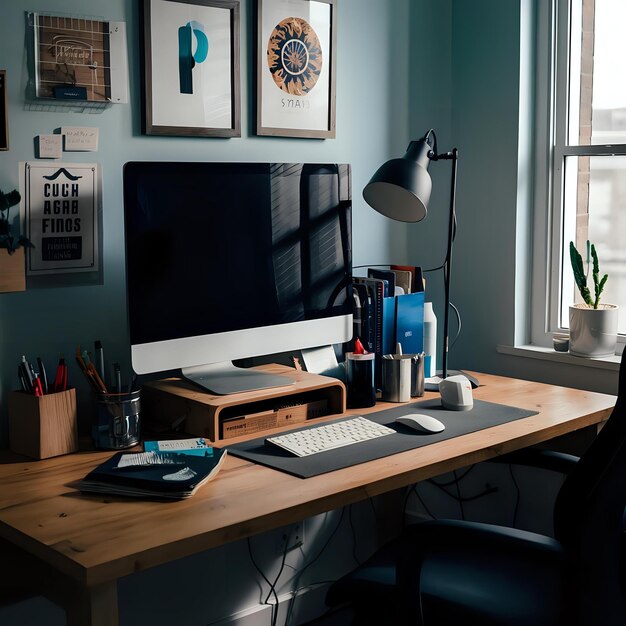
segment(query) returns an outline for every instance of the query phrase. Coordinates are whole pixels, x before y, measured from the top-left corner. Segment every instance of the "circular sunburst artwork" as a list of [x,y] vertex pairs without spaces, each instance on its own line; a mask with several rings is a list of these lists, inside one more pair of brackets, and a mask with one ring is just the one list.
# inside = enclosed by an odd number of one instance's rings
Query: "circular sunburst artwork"
[[267,60],[269,69],[275,83],[280,89],[288,94],[302,96],[309,92],[316,84],[322,68],[322,52],[319,40],[315,31],[306,20],[296,17],[288,17],[283,20],[275,27],[270,36],[267,49]]

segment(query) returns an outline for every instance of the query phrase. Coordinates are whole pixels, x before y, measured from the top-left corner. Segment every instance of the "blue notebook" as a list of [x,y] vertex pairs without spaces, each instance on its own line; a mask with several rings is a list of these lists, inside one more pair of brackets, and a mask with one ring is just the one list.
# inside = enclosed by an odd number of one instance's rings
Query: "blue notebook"
[[398,342],[402,347],[402,353],[407,354],[420,354],[423,349],[424,291],[383,299],[383,308],[382,325],[383,331],[382,354],[395,354]]
[[215,477],[226,457],[226,449],[213,448],[213,456],[207,457],[170,453],[142,453],[146,454],[157,454],[164,459],[164,463],[152,463],[148,465],[133,465],[120,468],[120,461],[126,456],[138,457],[142,454],[120,452],[115,454],[88,474],[77,485],[80,491],[159,499],[178,499],[190,497],[202,485]]

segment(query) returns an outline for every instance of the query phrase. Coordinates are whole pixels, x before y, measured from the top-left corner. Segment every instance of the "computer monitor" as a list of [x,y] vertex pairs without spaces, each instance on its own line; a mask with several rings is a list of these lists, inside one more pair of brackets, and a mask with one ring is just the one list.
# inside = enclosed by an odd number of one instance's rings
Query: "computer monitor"
[[128,162],[123,171],[128,312],[132,365],[138,375],[181,368],[183,375],[219,395],[292,383],[290,379],[232,366],[233,360],[345,342],[352,336],[351,298],[348,293],[351,273],[351,174],[350,165],[187,162]]

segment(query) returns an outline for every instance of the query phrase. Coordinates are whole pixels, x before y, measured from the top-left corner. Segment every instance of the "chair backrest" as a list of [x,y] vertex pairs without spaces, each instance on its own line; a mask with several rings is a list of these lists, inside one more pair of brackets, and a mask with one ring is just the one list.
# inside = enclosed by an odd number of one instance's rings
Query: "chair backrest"
[[[626,624],[626,603],[623,592],[622,569],[622,547],[624,543],[624,512],[626,508],[626,363],[623,355],[620,369],[616,404],[608,420],[572,472],[566,479],[557,497],[554,514],[555,536],[564,546],[572,562],[572,568],[580,588],[578,597],[581,623],[608,624]],[[592,616],[592,621],[585,621]]]

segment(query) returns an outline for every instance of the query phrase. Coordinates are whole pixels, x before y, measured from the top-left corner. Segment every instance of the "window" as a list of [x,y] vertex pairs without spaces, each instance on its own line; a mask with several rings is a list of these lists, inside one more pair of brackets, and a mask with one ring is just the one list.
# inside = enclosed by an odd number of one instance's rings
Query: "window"
[[[601,301],[619,304],[621,312],[618,332],[626,336],[626,78],[626,38],[623,33],[623,25],[626,21],[626,2],[622,0],[554,0],[542,9],[537,21],[539,48],[537,52],[537,129],[538,155],[543,151],[544,157],[538,156],[535,235],[532,342],[545,345],[548,332],[568,327],[568,305],[581,300],[573,280],[569,257],[569,242],[574,241],[584,258],[587,239],[596,245],[600,263],[600,272],[610,274]],[[547,214],[541,211],[542,205],[548,208]]]

